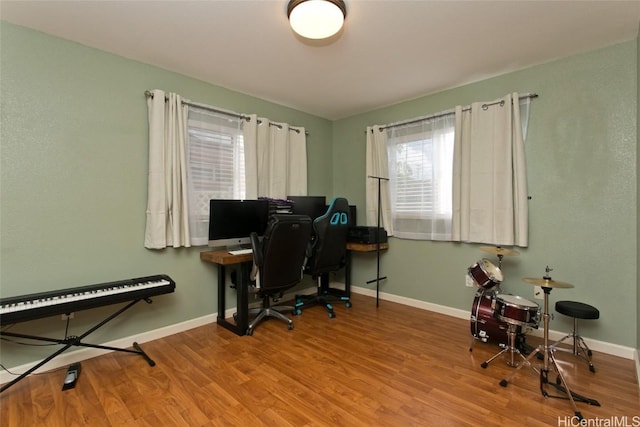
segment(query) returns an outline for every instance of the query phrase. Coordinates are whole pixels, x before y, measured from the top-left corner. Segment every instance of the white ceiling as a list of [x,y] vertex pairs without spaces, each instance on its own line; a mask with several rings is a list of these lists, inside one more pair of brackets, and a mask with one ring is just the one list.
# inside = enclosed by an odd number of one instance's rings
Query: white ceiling
[[578,53],[630,40],[638,36],[640,20],[640,1],[509,1],[347,0],[347,16],[343,32],[333,42],[314,45],[297,38],[289,28],[286,15],[287,0],[129,1],[2,1],[0,5],[1,19],[166,69],[332,120],[345,117]]

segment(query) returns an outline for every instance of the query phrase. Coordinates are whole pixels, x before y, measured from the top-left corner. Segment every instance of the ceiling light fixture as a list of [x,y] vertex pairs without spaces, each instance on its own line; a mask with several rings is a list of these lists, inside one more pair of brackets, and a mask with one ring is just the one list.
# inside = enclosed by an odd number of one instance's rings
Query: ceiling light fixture
[[292,29],[301,36],[310,39],[324,39],[333,36],[341,30],[346,16],[346,6],[344,1],[340,0],[291,0],[288,4],[287,13]]

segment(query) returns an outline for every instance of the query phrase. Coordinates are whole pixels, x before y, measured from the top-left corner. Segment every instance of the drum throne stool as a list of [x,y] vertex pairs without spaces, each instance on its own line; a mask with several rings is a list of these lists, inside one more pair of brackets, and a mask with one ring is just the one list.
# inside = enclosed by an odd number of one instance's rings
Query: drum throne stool
[[[555,310],[559,313],[573,318],[573,331],[555,343],[551,347],[554,349],[572,352],[576,356],[584,358],[588,363],[590,371],[595,373],[595,368],[591,360],[592,352],[588,347],[583,339],[578,333],[578,319],[599,319],[599,310],[591,305],[574,301],[557,301],[555,305]],[[568,338],[572,338],[573,342],[573,349],[568,349],[558,348],[558,345]]]

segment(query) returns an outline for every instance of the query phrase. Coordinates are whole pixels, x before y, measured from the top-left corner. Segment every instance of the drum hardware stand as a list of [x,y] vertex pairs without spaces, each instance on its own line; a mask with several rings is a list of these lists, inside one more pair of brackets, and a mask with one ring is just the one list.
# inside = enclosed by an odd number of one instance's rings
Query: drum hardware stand
[[[544,344],[537,346],[525,360],[525,363],[520,364],[510,376],[500,381],[499,385],[505,388],[508,384],[524,365],[530,366],[534,371],[540,375],[540,389],[541,393],[545,398],[549,397],[570,400],[576,417],[580,420],[583,420],[582,414],[577,408],[575,401],[586,403],[593,406],[601,406],[597,401],[578,394],[571,391],[564,377],[561,372],[553,354],[555,349],[549,344],[549,321],[550,317],[548,309],[549,295],[551,291],[552,287],[566,288],[574,286],[561,282],[554,282],[549,275],[550,269],[547,265],[542,281],[537,279],[525,279],[526,282],[541,286],[544,292],[544,312],[543,316],[544,322]],[[531,364],[531,360],[538,353],[542,353],[543,357],[543,364],[538,372]],[[551,385],[563,393],[567,396],[549,395],[545,389],[545,385]],[[550,361],[558,375],[555,383],[549,382],[548,377],[550,366]]]
[[523,360],[527,360],[525,357],[515,345],[517,325],[512,323],[508,323],[508,328],[507,332],[508,338],[509,343],[499,352],[481,364],[481,367],[486,369],[491,362],[498,357],[504,353],[508,351],[510,352],[510,360],[506,362],[508,366],[515,367],[519,366],[515,361],[515,354],[517,353]]

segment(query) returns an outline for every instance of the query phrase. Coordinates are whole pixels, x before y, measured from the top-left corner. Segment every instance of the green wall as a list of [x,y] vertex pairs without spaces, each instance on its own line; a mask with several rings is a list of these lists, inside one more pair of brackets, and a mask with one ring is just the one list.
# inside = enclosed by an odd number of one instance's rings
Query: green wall
[[[552,277],[575,285],[575,289],[551,291],[551,310],[556,300],[567,299],[590,303],[601,310],[601,320],[582,323],[581,330],[584,336],[635,348],[638,340],[637,331],[638,284],[637,279],[637,119],[637,40],[508,74],[334,122],[334,188],[346,188],[348,200],[364,207],[365,163],[355,161],[345,168],[346,159],[363,159],[365,155],[365,129],[367,125],[382,124],[429,114],[478,101],[494,100],[512,91],[538,93],[539,97],[533,100],[526,148],[530,201],[530,247],[520,249],[521,256],[504,258],[502,291],[533,299],[533,288],[522,281],[522,277],[542,277],[547,265],[553,268]],[[390,238],[390,251],[382,256],[382,275],[389,276],[380,288],[384,292],[470,311],[475,289],[464,287],[465,269],[480,258],[487,257],[497,264],[497,258],[478,250],[479,245],[442,242],[415,241]],[[355,260],[354,282],[362,284],[375,277],[375,258]],[[557,330],[570,330],[571,323],[563,315],[556,315],[551,327]]]
[[[175,294],[155,298],[152,305],[141,304],[126,315],[90,336],[90,342],[105,342],[214,313],[217,307],[217,274],[214,265],[199,261],[199,252],[207,248],[148,250],[143,247],[145,222],[148,152],[147,109],[144,91],[156,88],[176,92],[191,100],[243,113],[253,113],[308,129],[309,171],[309,188],[315,195],[332,192],[331,169],[331,122],[327,120],[64,40],[3,22],[0,27],[1,160],[1,221],[0,288],[3,297],[163,273],[169,274],[178,284]],[[12,346],[2,342],[2,364],[9,367],[38,359],[50,349]],[[16,325],[12,330],[42,331],[58,336],[63,333],[64,322],[59,317]],[[113,307],[76,313],[70,333],[78,334],[113,310]]]
[[[200,262],[198,253],[205,248],[154,251],[143,249],[147,175],[147,110],[143,91],[156,88],[176,92],[195,101],[306,127],[309,132],[309,194],[343,195],[359,207],[358,221],[364,223],[365,153],[365,127],[428,114],[475,101],[495,99],[511,91],[539,93],[533,103],[527,148],[530,189],[530,247],[521,249],[521,257],[505,258],[503,291],[531,298],[533,291],[520,278],[542,275],[547,264],[554,268],[554,278],[576,284],[573,290],[553,290],[551,300],[572,299],[595,304],[601,311],[601,319],[582,325],[583,336],[635,348],[640,340],[638,328],[637,185],[637,40],[502,76],[334,122],[110,54],[3,22],[0,26],[0,157],[0,290],[2,297],[162,273],[168,274],[177,281],[177,293],[153,299],[92,336],[92,342],[107,342],[216,312],[216,272],[214,266]],[[487,255],[471,244],[414,241],[391,238],[391,250],[382,256],[382,273],[390,278],[380,286],[383,292],[470,311],[474,289],[464,287],[467,266]],[[1,363],[8,367],[40,359],[47,349],[18,347],[2,342]],[[375,256],[354,255],[354,284],[362,286],[375,275]],[[43,331],[51,335],[64,333],[64,321],[54,318],[16,325],[15,330]],[[112,310],[108,308],[77,312],[70,333],[77,334]],[[557,315],[552,328],[567,330],[571,324]]]
[[[640,242],[640,228],[638,226],[636,238],[636,256],[637,268],[636,273],[637,295],[636,309],[637,313],[636,330],[637,334],[636,343],[636,363],[640,363],[639,356],[640,358],[640,250],[638,242]],[[636,78],[636,82],[640,82],[640,29],[639,31],[639,36],[636,40],[637,53]],[[640,150],[636,149],[636,174],[637,196],[640,196],[640,176],[637,171],[637,167],[640,163]],[[640,84],[637,84],[637,95],[638,105],[640,105]],[[636,213],[640,208],[640,197],[636,198]],[[636,133],[637,141],[636,147],[640,146],[640,133]],[[637,123],[640,123],[640,108],[637,108]],[[636,373],[640,379],[640,371],[636,372]]]

